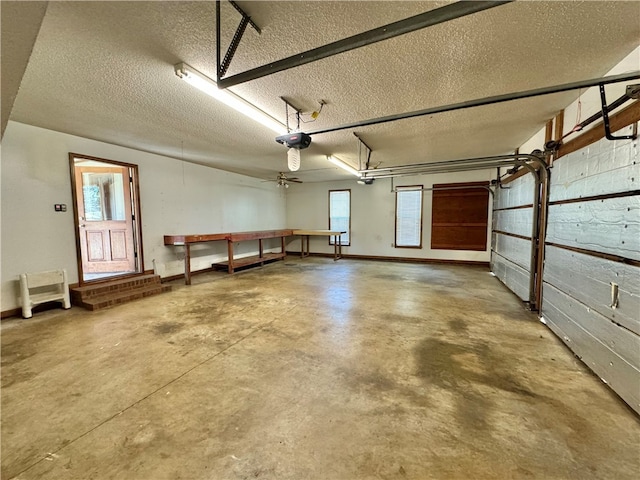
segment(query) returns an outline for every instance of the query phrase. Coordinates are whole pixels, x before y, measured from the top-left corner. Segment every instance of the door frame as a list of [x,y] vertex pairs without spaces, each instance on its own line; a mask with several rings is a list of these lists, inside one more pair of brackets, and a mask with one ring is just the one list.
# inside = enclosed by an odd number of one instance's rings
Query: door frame
[[[69,159],[74,218],[74,227],[76,242],[76,255],[78,271],[79,285],[102,283],[117,279],[144,275],[144,268],[141,214],[139,184],[138,165],[96,157],[77,153],[69,152]],[[130,173],[131,205],[134,246],[134,251],[136,268],[135,272],[92,280],[84,280],[83,262],[82,258],[80,226],[78,206],[78,198],[76,186],[77,179],[75,172],[75,159],[89,160],[128,168]]]

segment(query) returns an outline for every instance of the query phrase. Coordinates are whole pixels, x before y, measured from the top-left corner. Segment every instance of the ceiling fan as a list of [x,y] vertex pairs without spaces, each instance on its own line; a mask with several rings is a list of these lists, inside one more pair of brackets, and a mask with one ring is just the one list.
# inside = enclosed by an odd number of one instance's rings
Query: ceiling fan
[[268,181],[274,181],[276,182],[278,187],[282,187],[287,188],[289,187],[289,183],[302,183],[304,182],[297,177],[289,177],[283,172],[279,172],[275,180],[265,180]]

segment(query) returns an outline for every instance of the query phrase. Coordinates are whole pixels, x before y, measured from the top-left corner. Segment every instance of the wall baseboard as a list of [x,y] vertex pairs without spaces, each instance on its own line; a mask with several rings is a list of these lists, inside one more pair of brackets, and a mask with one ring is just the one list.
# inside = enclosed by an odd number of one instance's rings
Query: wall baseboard
[[[173,275],[161,278],[161,282],[164,283],[176,280],[184,279],[184,273],[181,274]],[[210,267],[208,268],[191,271],[191,276],[206,273],[220,271],[213,268],[214,267]]]
[[[387,262],[410,263],[433,264],[446,264],[461,265],[485,267],[490,267],[490,261],[479,261],[461,260],[441,259],[423,258],[413,257],[400,257],[378,256],[367,255],[343,254],[341,258],[348,259],[382,261]],[[308,255],[320,257],[333,258],[333,253],[314,253],[312,252]],[[299,256],[301,252],[287,251],[287,255]]]
[[16,317],[21,316],[22,309],[20,308],[13,308],[15,309],[11,309],[0,312],[0,319],[4,320],[4,319],[12,317]]
[[[367,260],[404,263],[438,264],[462,265],[489,268],[490,262],[478,261],[452,260],[442,259],[433,259],[409,257],[393,257],[381,256],[361,255],[343,254],[341,258],[356,260]],[[0,312],[0,317],[2,320],[13,317],[20,317],[22,313],[21,307]],[[164,283],[176,280],[184,279],[184,274],[180,274],[161,278],[162,283]],[[59,308],[59,302],[52,302],[52,304],[44,304],[40,306],[39,311],[49,310],[50,309]],[[195,275],[218,271],[211,267],[199,270],[192,271],[191,276]],[[310,253],[310,256],[333,258],[333,253]],[[287,255],[295,256],[299,256],[301,252],[296,252],[286,251]],[[153,271],[144,271],[145,274],[150,273],[152,275]]]
[[[58,309],[62,310],[61,301],[52,301],[34,306],[32,309],[33,314],[45,311]],[[21,306],[16,308],[10,309],[0,312],[0,319],[3,320],[16,317],[18,318],[22,318],[22,310]]]
[[[0,320],[16,317],[22,317],[22,307],[17,307],[15,308],[6,310],[0,312]],[[60,302],[50,302],[48,303],[42,304],[34,307],[33,310],[34,313],[60,308]],[[78,282],[69,284],[69,288],[72,289],[81,286]],[[154,274],[154,270],[144,270],[142,274],[147,275]],[[179,275],[175,278],[180,278],[183,276]],[[162,279],[163,282],[168,280]]]

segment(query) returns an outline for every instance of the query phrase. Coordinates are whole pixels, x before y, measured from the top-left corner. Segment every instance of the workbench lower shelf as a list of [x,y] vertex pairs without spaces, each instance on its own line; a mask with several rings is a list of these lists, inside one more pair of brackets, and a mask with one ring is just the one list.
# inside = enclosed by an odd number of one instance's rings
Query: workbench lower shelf
[[[185,284],[190,286],[191,280],[190,260],[191,256],[191,245],[199,243],[219,241],[227,241],[228,261],[211,264],[214,270],[226,270],[230,274],[234,273],[235,269],[256,265],[264,265],[265,263],[286,258],[285,237],[301,235],[301,257],[309,255],[309,236],[326,236],[333,237],[334,251],[334,260],[341,258],[341,248],[340,235],[347,232],[328,230],[304,230],[280,229],[278,230],[270,230],[206,234],[172,235],[164,235],[164,244],[168,246],[184,246]],[[247,241],[258,241],[258,255],[234,259],[234,244]],[[267,239],[280,239],[280,252],[274,253],[264,253],[264,246],[263,241]]]
[[[264,253],[262,256],[258,255],[233,259],[233,268],[234,270],[245,267],[257,265],[263,265],[266,263],[286,258],[286,253],[279,252],[277,253]],[[229,262],[227,261],[212,264],[213,270],[222,270],[229,271]]]

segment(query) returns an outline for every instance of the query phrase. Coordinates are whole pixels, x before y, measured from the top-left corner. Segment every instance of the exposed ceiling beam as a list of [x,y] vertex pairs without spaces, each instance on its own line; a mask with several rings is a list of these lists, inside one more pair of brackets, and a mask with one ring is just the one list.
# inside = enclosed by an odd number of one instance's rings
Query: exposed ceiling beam
[[640,70],[627,73],[575,82],[494,96],[436,107],[420,110],[359,121],[339,126],[305,132],[309,135],[314,135],[390,122],[404,119],[486,105],[521,99],[586,88],[596,86],[635,80],[640,78]]
[[[295,55],[225,78],[217,78],[218,88],[226,88],[243,83],[332,56],[418,30],[482,11],[511,2],[511,0],[503,1],[461,1],[432,10],[395,22]],[[219,22],[216,26],[218,33],[220,28]],[[217,65],[218,71],[221,65]]]

